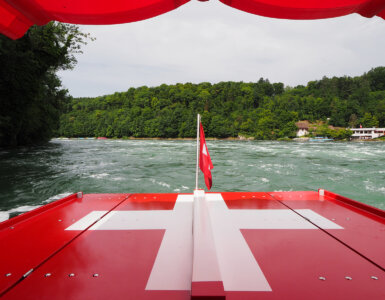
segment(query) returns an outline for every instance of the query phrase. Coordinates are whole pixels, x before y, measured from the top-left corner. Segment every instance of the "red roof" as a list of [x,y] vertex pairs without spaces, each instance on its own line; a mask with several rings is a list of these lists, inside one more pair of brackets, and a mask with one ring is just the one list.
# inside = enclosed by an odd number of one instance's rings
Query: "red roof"
[[[76,24],[93,24],[97,25],[127,23],[147,19],[170,11],[188,2],[190,0],[142,0],[138,1],[128,0],[111,0],[107,1],[97,0],[0,0],[0,33],[14,39],[19,38],[34,24],[43,25],[52,20]],[[219,0],[225,4],[253,14],[274,18],[295,19],[317,19],[337,17],[354,13],[358,13],[366,17],[380,16],[385,19],[385,1],[381,0]]]
[[304,129],[308,130],[309,126],[309,123],[306,119],[305,121],[299,121],[294,124],[296,125],[298,129]]

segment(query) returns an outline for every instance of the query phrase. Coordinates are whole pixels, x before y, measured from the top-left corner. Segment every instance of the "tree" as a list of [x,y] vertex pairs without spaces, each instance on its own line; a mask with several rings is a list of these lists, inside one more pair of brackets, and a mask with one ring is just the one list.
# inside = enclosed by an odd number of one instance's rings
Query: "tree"
[[80,32],[78,26],[51,22],[44,26],[34,26],[21,38],[14,41],[0,34],[0,140],[0,146],[13,146],[37,143],[49,140],[58,128],[60,112],[64,107],[64,103],[70,99],[67,91],[61,87],[61,80],[55,75],[58,70],[73,69],[77,62],[75,54],[81,53],[81,47],[90,38],[88,34]]
[[[222,138],[240,136],[254,137],[258,139],[275,139],[296,137],[296,123],[299,119],[326,125],[318,127],[316,134],[341,139],[349,138],[349,132],[344,129],[329,128],[329,123],[343,128],[349,125],[353,127],[360,124],[361,118],[365,123],[385,124],[385,91],[371,91],[368,78],[363,76],[357,78],[344,77],[324,78],[319,81],[311,82],[306,86],[298,86],[294,88],[285,87],[280,83],[270,84],[268,80],[261,79],[256,83],[232,82],[222,82],[211,85],[211,83],[163,85],[156,87],[147,87],[131,88],[125,92],[94,98],[83,98],[73,99],[66,105],[65,116],[61,118],[61,132],[70,137],[93,133],[97,135],[119,137],[129,136],[140,137],[196,137],[196,113],[202,114],[202,121],[207,137],[217,137]],[[366,112],[370,115],[363,118]]]
[[385,90],[385,67],[376,67],[378,68],[371,69],[366,75],[370,83],[371,90],[374,91]]
[[349,119],[349,125],[351,128],[355,128],[357,126],[358,120],[357,116],[356,114],[352,114]]
[[353,133],[351,130],[342,128],[340,129],[336,129],[338,130],[331,131],[331,137],[337,140],[347,139],[351,139],[350,138]]
[[376,109],[376,116],[379,121],[379,126],[381,127],[385,127],[385,99],[383,100],[378,101]]
[[360,119],[360,123],[363,127],[367,128],[378,127],[379,123],[378,119],[370,113],[365,113],[365,115]]

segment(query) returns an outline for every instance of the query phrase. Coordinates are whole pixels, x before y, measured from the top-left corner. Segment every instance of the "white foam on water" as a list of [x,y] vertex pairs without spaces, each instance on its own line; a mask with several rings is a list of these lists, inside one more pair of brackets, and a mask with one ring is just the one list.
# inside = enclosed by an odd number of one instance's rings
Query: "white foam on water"
[[270,180],[266,178],[261,178],[261,181],[264,182],[270,182]]
[[111,174],[106,173],[103,173],[99,174],[95,174],[88,176],[91,178],[101,179],[110,175]]
[[115,164],[111,162],[107,162],[103,161],[104,162],[100,162],[98,165],[98,167],[103,167],[111,165],[113,165]]
[[373,156],[377,154],[372,152],[374,151],[364,151],[366,150],[362,151],[361,149],[360,154],[361,155]]
[[0,211],[0,223],[9,219],[10,214],[15,213],[24,213],[40,207],[42,206],[40,205],[36,205],[34,206],[22,206],[8,210],[9,211]]
[[41,207],[41,205],[37,205],[33,206],[22,206],[12,209],[8,211],[9,213],[20,212],[27,212],[34,209]]
[[43,201],[43,203],[50,203],[57,200],[64,198],[72,194],[71,192],[64,192],[66,193],[61,193],[51,197]]
[[381,186],[377,186],[369,181],[370,180],[366,180],[364,181],[365,185],[365,189],[368,191],[373,192],[377,192],[381,193],[385,195],[385,187]]
[[154,180],[156,179],[150,179],[151,182],[155,184],[157,184],[164,187],[170,188],[170,185],[166,183],[159,181]]
[[[21,206],[11,209],[7,211],[0,211],[0,222],[2,222],[9,219],[10,215],[14,213],[22,214],[23,213],[33,210],[42,206],[43,205],[24,205],[26,206]],[[41,202],[45,204],[46,204],[66,197],[72,194],[71,192],[64,192],[66,193],[61,193],[51,197],[43,201]]]
[[4,211],[0,211],[0,222],[1,222],[5,221],[9,219],[9,213]]

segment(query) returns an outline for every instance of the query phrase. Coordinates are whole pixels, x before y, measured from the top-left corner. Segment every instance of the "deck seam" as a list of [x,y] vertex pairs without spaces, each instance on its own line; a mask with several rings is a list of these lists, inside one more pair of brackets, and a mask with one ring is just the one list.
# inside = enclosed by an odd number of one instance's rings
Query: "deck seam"
[[316,227],[343,245],[363,258],[369,262],[377,267],[384,272],[385,272],[385,268],[378,264],[349,245],[330,233],[326,230],[322,228],[307,218],[303,216],[295,210],[291,208],[291,207],[284,203],[282,201],[275,198],[274,195],[271,195],[272,197],[283,205],[288,208],[292,211],[298,215],[302,218],[303,218]]
[[[134,194],[128,194],[125,198],[109,210],[102,216],[95,221],[77,235],[70,240],[42,261],[35,267],[31,268],[29,271],[16,281],[10,286],[3,291],[0,291],[0,298],[2,297],[8,292],[29,276],[35,271],[43,265],[57,254],[63,250],[69,245],[82,235],[84,233],[88,231],[88,229],[94,225],[119,206],[125,201],[133,195]],[[28,276],[24,276],[27,274],[28,272]]]

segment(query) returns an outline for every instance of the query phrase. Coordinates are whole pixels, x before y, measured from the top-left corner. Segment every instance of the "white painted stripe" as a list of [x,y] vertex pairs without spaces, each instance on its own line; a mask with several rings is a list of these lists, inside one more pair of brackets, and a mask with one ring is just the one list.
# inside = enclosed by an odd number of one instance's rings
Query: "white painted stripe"
[[[92,230],[135,230],[158,229],[165,229],[165,233],[149,278],[146,286],[146,290],[191,290],[192,258],[192,209],[193,195],[179,195],[176,202],[173,210],[120,211],[114,211],[109,213],[89,229]],[[88,227],[107,211],[94,211],[66,229],[67,230],[83,230]]]
[[[165,233],[146,286],[146,290],[191,290],[191,281],[222,281],[226,291],[271,291],[271,288],[241,233],[241,229],[305,229],[320,230],[304,218],[325,229],[344,229],[340,226],[309,209],[300,209],[295,212],[289,209],[229,209],[220,194],[205,194],[201,191],[194,206],[194,227],[193,229],[193,195],[179,195],[173,210],[117,211],[110,212],[89,229],[94,230],[131,230],[164,229]],[[84,230],[108,211],[94,211],[65,230]],[[194,241],[192,233],[194,228]]]
[[318,226],[323,229],[345,229],[339,225],[320,215],[312,210],[308,209],[297,209],[296,212],[308,219],[312,222]]
[[168,223],[168,227],[166,231],[148,281],[146,286],[146,290],[191,290],[192,258],[192,223],[193,195],[179,195],[176,202],[172,215]]
[[114,216],[115,212],[116,211],[111,211],[107,214],[101,219],[97,222],[91,227],[90,228],[89,230],[96,230],[106,222],[112,217]]
[[199,282],[206,281],[222,281],[217,260],[216,253],[211,224],[208,212],[207,203],[205,199],[205,194],[203,190],[196,190],[194,193],[194,219],[193,226],[194,230],[193,235],[193,244],[194,248],[193,255],[193,281]]
[[288,209],[265,209],[235,210],[227,210],[227,214],[231,221],[236,226],[240,229],[317,229],[317,227],[307,221],[292,211]]
[[158,229],[165,229],[169,227],[172,221],[173,211],[171,210],[149,210],[147,211],[114,211],[110,213],[89,229],[92,230],[135,230]]
[[233,219],[226,218],[229,216],[228,209],[221,195],[222,194],[206,194],[206,198],[208,202],[209,213],[211,218],[214,238],[221,275],[225,291],[272,291],[262,271],[249,248],[238,227],[230,221]]
[[84,217],[65,229],[66,230],[84,230],[87,228],[109,211],[92,211]]
[[[225,291],[272,291],[264,275],[242,235],[239,229],[306,229],[319,230],[318,228],[294,212],[288,209],[233,209],[229,209],[220,194],[206,194],[206,198],[209,210],[221,276]],[[318,214],[308,209],[303,209],[298,212],[322,228],[333,229],[343,229],[343,228]]]

